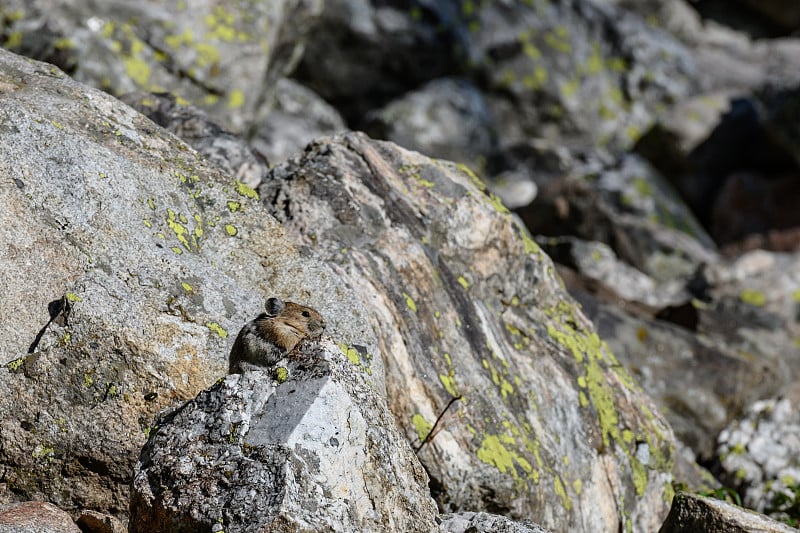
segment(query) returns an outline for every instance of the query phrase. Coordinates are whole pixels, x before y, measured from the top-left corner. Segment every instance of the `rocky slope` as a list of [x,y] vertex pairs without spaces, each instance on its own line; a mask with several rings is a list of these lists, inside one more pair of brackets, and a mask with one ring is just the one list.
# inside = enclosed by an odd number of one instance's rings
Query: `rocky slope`
[[[57,68],[3,53],[0,109],[4,133],[0,281],[7,301],[0,325],[4,411],[0,449],[0,503],[44,498],[90,522],[97,511],[128,519],[128,488],[137,456],[153,424],[223,376],[227,351],[237,328],[256,314],[267,296],[282,296],[317,307],[329,321],[328,333],[397,420],[379,430],[403,433],[430,477],[430,491],[442,512],[441,528],[536,527],[484,512],[533,521],[556,530],[656,530],[667,510],[673,485],[719,494],[736,490],[745,504],[797,525],[800,488],[795,412],[800,332],[798,66],[797,20],[790,2],[604,2],[594,0],[485,2],[463,0],[215,2],[8,0],[0,7],[0,43],[9,50],[49,62],[84,83],[122,97],[155,125],[114,99],[68,80]],[[707,504],[680,496],[672,516],[706,512]],[[353,134],[318,139],[350,127],[421,153]],[[13,516],[50,512],[31,505]],[[313,404],[295,414],[314,418]]]

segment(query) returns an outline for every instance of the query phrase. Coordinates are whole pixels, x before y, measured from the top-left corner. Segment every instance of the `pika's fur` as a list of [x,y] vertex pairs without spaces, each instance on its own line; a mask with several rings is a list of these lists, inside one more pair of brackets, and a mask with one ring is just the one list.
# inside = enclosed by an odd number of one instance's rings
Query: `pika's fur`
[[285,302],[275,297],[265,300],[265,312],[246,324],[239,333],[232,347],[229,358],[229,373],[241,373],[248,370],[268,368],[275,364],[297,345],[302,339],[320,337],[325,328],[325,321],[317,310],[292,302]]

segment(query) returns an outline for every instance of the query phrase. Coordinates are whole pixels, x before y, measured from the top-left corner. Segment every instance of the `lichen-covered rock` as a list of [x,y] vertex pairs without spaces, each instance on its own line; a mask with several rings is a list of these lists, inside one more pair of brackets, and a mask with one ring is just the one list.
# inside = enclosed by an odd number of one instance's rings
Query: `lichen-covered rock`
[[188,532],[202,531],[255,532],[336,531],[435,531],[437,510],[429,492],[427,475],[398,429],[383,397],[372,388],[361,366],[355,365],[330,341],[302,343],[283,364],[267,370],[233,374],[159,420],[144,449],[137,465],[132,494],[130,532],[139,533],[155,531]]
[[[532,518],[545,527],[560,530],[654,530],[662,520],[671,494],[670,475],[673,436],[665,421],[624,370],[564,289],[551,263],[517,221],[496,199],[485,194],[479,181],[463,167],[403,150],[390,143],[372,141],[358,133],[313,142],[303,154],[275,168],[259,192],[292,235],[317,251],[356,289],[365,295],[386,362],[388,401],[407,438],[414,442],[429,475],[434,496],[446,511],[490,511],[516,518]],[[347,349],[354,363],[364,361],[365,353]]]
[[6,309],[0,322],[0,459],[0,501],[44,498],[69,511],[88,508],[122,517],[126,514],[132,469],[156,411],[192,397],[226,373],[228,353],[239,328],[263,309],[265,297],[275,295],[311,305],[326,317],[329,332],[343,342],[377,357],[362,361],[380,391],[383,373],[375,339],[358,298],[311,251],[298,249],[262,206],[255,191],[208,164],[192,149],[112,97],[74,82],[53,67],[0,50],[0,123],[4,143],[0,155],[0,281]]
[[518,212],[532,232],[548,236],[572,235],[588,241],[597,241],[607,244],[620,259],[651,277],[658,282],[689,279],[700,265],[717,261],[718,257],[714,243],[692,213],[663,177],[640,157],[627,155],[617,158],[597,152],[588,155],[585,162],[575,164],[567,174],[541,188],[534,203]]
[[781,519],[789,518],[786,512],[794,507],[795,519],[800,489],[800,386],[794,384],[777,397],[759,401],[752,404],[742,418],[735,421],[721,432],[718,439],[718,453],[722,470],[721,475],[730,486],[737,487],[743,494],[743,503],[748,507]]
[[175,98],[172,94],[136,92],[123,95],[121,100],[152,120],[160,126],[174,134],[219,167],[227,174],[234,177],[239,181],[252,188],[256,188],[265,177],[269,169],[269,163],[266,158],[240,137],[222,128],[200,109],[193,106],[178,104]]
[[669,515],[658,533],[693,533],[701,531],[707,533],[790,533],[798,530],[764,516],[723,501],[688,493],[682,492],[675,495]]
[[[784,365],[775,354],[755,358],[725,344],[720,338],[696,334],[701,320],[699,314],[708,311],[695,308],[690,302],[681,310],[683,317],[670,317],[644,316],[632,306],[625,306],[626,310],[620,309],[619,300],[594,296],[572,285],[571,290],[618,358],[663,410],[677,436],[693,450],[695,455],[709,461],[715,456],[715,437],[753,401],[773,391],[776,384],[785,380]],[[719,323],[725,323],[725,316],[715,319]],[[701,301],[693,305],[703,305]]]
[[776,389],[797,379],[800,357],[797,341],[800,336],[800,323],[796,320],[800,291],[800,259],[795,255],[752,252],[732,261],[716,261],[700,269],[688,279],[658,283],[650,277],[621,262],[603,244],[567,238],[539,240],[556,261],[569,290],[581,303],[584,311],[620,360],[634,375],[665,412],[677,436],[706,461],[714,458],[716,437],[722,429],[740,416],[745,408],[758,399],[772,396]]
[[441,515],[441,526],[442,530],[448,533],[548,533],[548,531],[529,521],[516,522],[505,517],[482,512],[479,513],[469,512]]
[[564,2],[487,2],[464,10],[469,31],[472,60],[485,76],[488,84],[488,96],[495,120],[505,141],[509,143],[531,137],[623,147],[630,147],[653,121],[658,108],[688,96],[695,91],[695,68],[689,50],[665,32],[655,31],[640,18],[607,2],[602,3],[571,0]]
[[279,0],[268,2],[233,1],[222,4],[211,0],[197,0],[165,3],[158,0],[129,1],[117,0],[93,4],[78,0],[9,0],[3,4],[4,20],[8,22],[4,47],[15,52],[62,65],[79,81],[119,94],[135,91],[169,91],[188,101],[206,108],[216,120],[226,127],[240,132],[250,126],[258,110],[269,101],[271,88],[275,81],[291,70],[299,59],[306,33],[321,10],[321,0]]

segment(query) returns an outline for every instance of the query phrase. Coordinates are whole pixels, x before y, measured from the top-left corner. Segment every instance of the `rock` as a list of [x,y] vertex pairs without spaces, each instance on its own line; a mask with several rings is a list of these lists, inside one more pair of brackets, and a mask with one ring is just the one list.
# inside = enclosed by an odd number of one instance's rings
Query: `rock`
[[441,526],[442,530],[451,533],[547,533],[547,530],[529,521],[516,522],[502,516],[482,512],[478,513],[470,512],[456,514],[452,513],[443,515],[440,517],[442,521]]
[[608,248],[598,243],[566,238],[539,240],[559,265],[558,269],[568,288],[621,362],[626,366],[664,411],[679,439],[691,447],[696,455],[706,461],[714,459],[716,436],[754,401],[774,394],[774,390],[797,379],[800,357],[796,339],[800,338],[800,325],[797,321],[797,256],[753,251],[737,260],[708,264],[682,283],[661,283],[619,261]]
[[655,31],[640,18],[611,4],[573,0],[566,2],[545,2],[487,3],[475,7],[466,15],[473,67],[478,69],[486,81],[488,100],[504,143],[513,144],[534,136],[572,146],[586,144],[623,148],[631,146],[653,121],[658,109],[691,95],[696,89],[694,63],[688,49],[664,32]]
[[[388,402],[404,434],[419,450],[419,456],[430,476],[433,495],[445,512],[486,511],[517,519],[534,516],[542,526],[556,530],[615,530],[626,527],[654,531],[663,519],[670,493],[672,433],[655,408],[633,383],[560,284],[551,263],[518,222],[497,200],[483,192],[479,181],[463,167],[403,150],[390,143],[372,141],[358,133],[313,142],[304,153],[275,168],[259,192],[290,234],[325,257],[351,286],[371,296],[367,301],[386,361]],[[347,354],[358,362],[363,356],[354,350]]]
[[800,387],[795,383],[784,389],[780,396],[754,402],[741,418],[733,422],[719,434],[717,451],[722,469],[721,476],[729,486],[735,487],[741,492],[744,505],[780,520],[797,519],[798,488],[800,483]]
[[783,373],[784,363],[778,360],[779,354],[772,354],[771,359],[748,357],[729,347],[718,339],[696,334],[685,328],[659,320],[645,318],[621,311],[612,305],[599,303],[587,294],[575,293],[588,317],[595,323],[602,338],[606,340],[618,358],[662,409],[679,439],[691,447],[695,454],[706,461],[714,456],[716,435],[742,412],[749,403],[769,393],[777,383],[783,382],[786,378]]
[[[660,283],[649,276],[620,260],[609,246],[595,241],[585,241],[569,237],[538,238],[541,247],[559,266],[559,271],[567,283],[568,288],[573,295],[580,288],[592,293],[603,293],[605,300],[612,301],[619,306],[624,306],[624,302],[635,303],[655,311],[673,305],[680,305],[691,299],[683,283],[676,279]],[[577,272],[579,277],[561,268],[565,267]]]
[[212,0],[165,3],[154,0],[138,2],[104,2],[95,6],[72,0],[10,0],[4,3],[5,13],[14,13],[7,34],[15,37],[4,45],[9,49],[39,59],[49,60],[66,56],[70,72],[77,80],[116,94],[122,94],[138,90],[158,92],[169,91],[187,101],[203,107],[224,127],[237,131],[246,131],[261,108],[268,104],[275,81],[293,69],[299,59],[307,31],[322,9],[321,0],[283,0],[265,3],[235,3],[224,6]]
[[709,533],[749,533],[753,532],[774,533],[789,533],[797,530],[786,525],[759,514],[751,512],[726,502],[693,494],[683,492],[675,495],[669,515],[658,533],[687,533],[701,531]]
[[466,79],[442,78],[434,80],[379,109],[368,114],[365,130],[371,137],[391,141],[405,148],[418,151],[428,156],[462,163],[477,169],[485,167],[487,160],[495,149],[496,135],[489,110],[481,92]]
[[164,93],[158,94],[138,92],[124,95],[120,99],[184,141],[223,170],[227,174],[234,177],[239,181],[252,188],[257,187],[265,177],[269,169],[269,164],[264,156],[255,150],[240,137],[222,128],[200,109],[189,105],[178,105],[174,96]]
[[272,164],[276,164],[299,152],[315,138],[342,132],[348,129],[343,119],[337,111],[309,88],[287,78],[282,78],[275,83],[273,99],[268,109],[262,110],[251,133],[251,144],[259,151],[266,155]]
[[362,366],[354,364],[331,342],[304,342],[284,367],[229,376],[178,409],[160,419],[141,454],[133,484],[130,529],[132,533],[156,531],[344,531],[435,531],[437,510],[427,488],[428,477],[398,429],[381,395],[372,388]]
[[368,110],[379,108],[391,100],[423,83],[450,73],[460,48],[463,54],[463,30],[459,23],[458,8],[455,3],[425,0],[412,4],[362,0],[328,0],[307,44],[303,58],[294,76],[335,106],[350,124],[359,125]]
[[714,243],[681,199],[657,171],[641,158],[632,155],[606,159],[602,153],[594,153],[572,168],[569,174],[548,184],[540,189],[536,199],[531,205],[517,211],[533,233],[554,237],[571,235],[587,241],[597,241],[607,244],[620,259],[661,283],[690,278],[700,265],[715,262],[717,258]]
[[128,529],[117,519],[112,516],[103,514],[92,510],[82,510],[76,522],[84,533],[127,533]]
[[16,504],[9,507],[0,507],[0,533],[80,533],[81,531],[75,524],[69,514],[53,505],[45,502],[29,501]]
[[273,295],[314,306],[328,320],[328,332],[355,350],[375,355],[361,360],[378,390],[383,390],[383,370],[374,335],[358,297],[308,249],[297,247],[262,206],[255,191],[220,171],[179,140],[112,97],[70,80],[55,68],[0,50],[0,122],[4,137],[0,163],[0,283],[8,310],[0,324],[0,413],[1,498],[49,500],[68,512],[88,508],[126,519],[132,470],[154,415],[162,408],[179,404],[225,375],[229,350],[239,328],[262,310],[265,298]]

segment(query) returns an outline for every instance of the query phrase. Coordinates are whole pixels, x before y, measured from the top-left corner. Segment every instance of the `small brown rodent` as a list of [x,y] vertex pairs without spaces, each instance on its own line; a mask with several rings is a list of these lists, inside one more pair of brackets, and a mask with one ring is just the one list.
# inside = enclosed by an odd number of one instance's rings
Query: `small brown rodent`
[[240,373],[250,370],[268,368],[275,364],[297,345],[302,339],[319,337],[324,332],[325,322],[317,310],[292,302],[285,302],[275,297],[265,300],[265,312],[246,324],[239,333],[232,347],[229,358],[229,373]]

